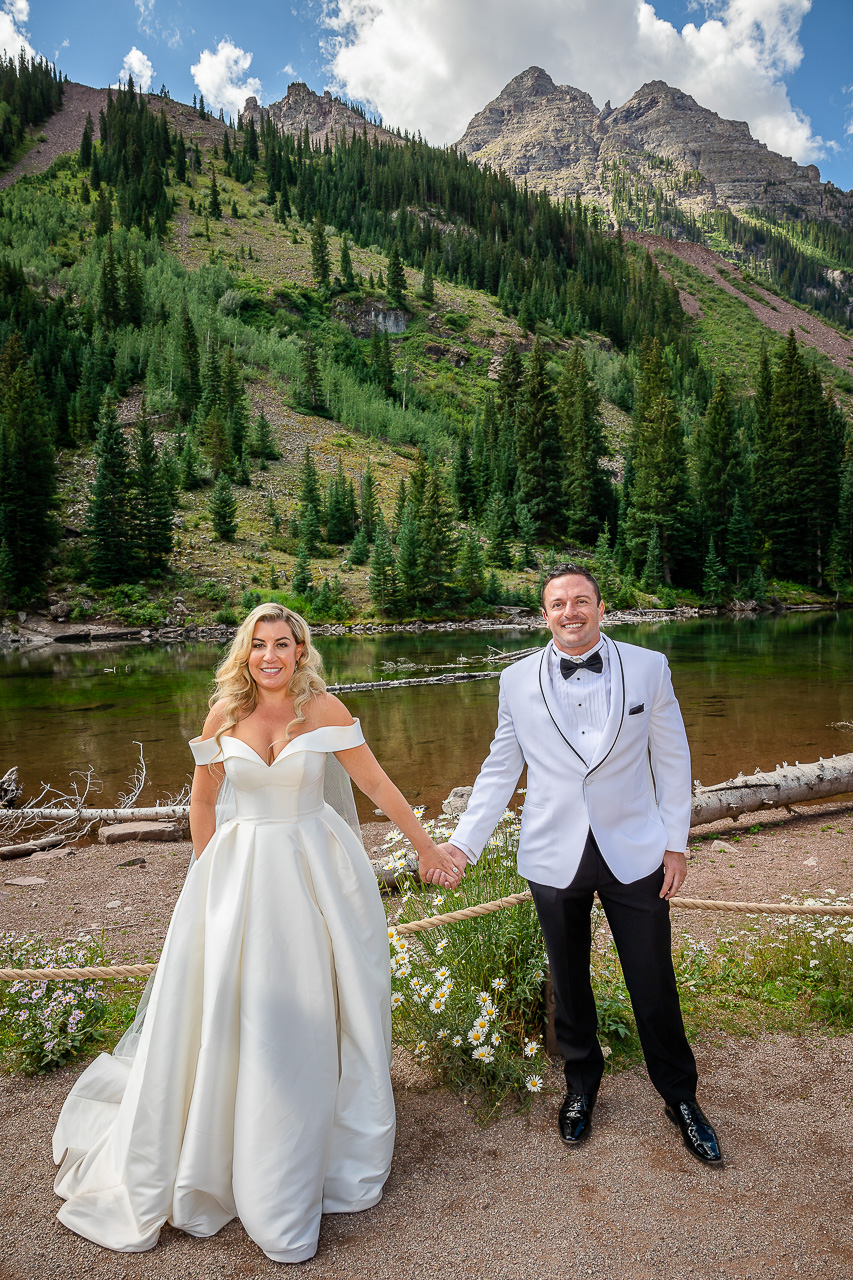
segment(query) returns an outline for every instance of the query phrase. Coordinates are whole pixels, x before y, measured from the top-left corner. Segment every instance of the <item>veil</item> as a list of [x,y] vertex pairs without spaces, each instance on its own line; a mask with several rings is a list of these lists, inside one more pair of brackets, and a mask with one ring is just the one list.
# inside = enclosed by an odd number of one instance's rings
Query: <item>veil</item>
[[[327,752],[326,757],[324,788],[324,797],[327,804],[341,816],[353,832],[362,848],[364,848],[351,781],[345,769],[332,752]],[[156,973],[156,969],[148,978],[137,1008],[133,1022],[115,1046],[112,1056],[130,1062],[135,1058]],[[226,776],[219,789],[215,806],[217,830],[226,822],[236,816],[236,805],[232,785]],[[191,853],[187,874],[188,876],[196,857]]]

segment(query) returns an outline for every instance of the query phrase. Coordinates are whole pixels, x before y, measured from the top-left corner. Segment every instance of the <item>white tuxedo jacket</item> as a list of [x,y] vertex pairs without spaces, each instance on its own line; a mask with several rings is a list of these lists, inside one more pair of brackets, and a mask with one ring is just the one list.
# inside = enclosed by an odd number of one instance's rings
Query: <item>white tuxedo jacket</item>
[[565,889],[575,876],[590,828],[612,873],[625,884],[650,874],[661,865],[664,850],[685,851],[691,818],[690,753],[666,658],[660,653],[607,638],[611,681],[609,714],[595,756],[586,764],[561,726],[561,714],[553,696],[548,671],[548,647],[506,669],[501,676],[497,729],[488,756],[475,783],[469,803],[449,840],[467,847],[476,861],[513,794],[525,762],[528,772],[518,855],[519,874],[537,883]]

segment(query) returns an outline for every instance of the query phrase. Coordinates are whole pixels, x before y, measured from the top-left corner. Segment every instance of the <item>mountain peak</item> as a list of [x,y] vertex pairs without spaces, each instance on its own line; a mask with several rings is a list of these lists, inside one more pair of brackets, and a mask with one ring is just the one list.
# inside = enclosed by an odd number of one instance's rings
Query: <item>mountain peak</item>
[[579,194],[609,211],[614,221],[632,223],[653,192],[695,215],[723,206],[737,211],[759,206],[781,211],[793,204],[811,218],[828,218],[847,224],[853,221],[853,200],[822,184],[816,166],[802,166],[771,151],[753,138],[746,123],[722,118],[676,86],[659,79],[644,83],[621,107],[597,109],[590,95],[571,86],[557,85],[543,68],[532,66],[513,78],[493,101],[473,117],[456,148],[471,157],[559,197]]

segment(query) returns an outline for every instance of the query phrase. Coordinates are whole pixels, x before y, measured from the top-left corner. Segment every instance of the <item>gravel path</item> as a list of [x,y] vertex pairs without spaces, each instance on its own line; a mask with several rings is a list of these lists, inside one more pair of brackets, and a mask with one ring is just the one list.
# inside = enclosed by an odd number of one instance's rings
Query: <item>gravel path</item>
[[[318,1254],[300,1273],[325,1280],[404,1278],[531,1280],[583,1276],[622,1280],[784,1280],[806,1274],[826,1280],[851,1280],[853,1199],[848,1178],[853,1151],[853,1106],[848,1085],[853,1065],[853,1037],[718,1037],[698,1044],[702,1101],[717,1125],[728,1160],[723,1170],[706,1169],[688,1157],[641,1068],[605,1080],[589,1144],[575,1153],[562,1148],[554,1126],[561,1076],[553,1069],[554,1095],[536,1098],[529,1116],[506,1115],[488,1129],[477,1126],[459,1100],[434,1086],[404,1054],[396,1052],[393,1075],[398,1112],[398,1141],[384,1202],[366,1213],[325,1219]],[[71,1235],[57,1223],[49,1140],[62,1102],[80,1069],[77,1064],[45,1078],[0,1077],[0,1124],[3,1137],[0,1189],[4,1226],[0,1280],[159,1280],[163,1277],[254,1280],[281,1270],[261,1255],[236,1220],[207,1242],[165,1228],[157,1248],[145,1255],[113,1255]],[[82,927],[106,924],[111,955],[141,957],[156,952],[187,865],[188,844],[92,846],[57,862],[2,864],[2,879],[34,873],[47,882],[40,889],[2,887],[0,928],[71,937]],[[708,829],[691,842],[690,895],[776,899],[782,894],[849,893],[853,803],[825,804],[792,817],[783,811],[762,815],[762,830],[751,833],[749,817]],[[697,936],[731,927],[731,920],[690,912],[675,919]],[[365,829],[373,846],[388,828],[379,824]],[[134,855],[146,857],[145,867],[117,867]]]

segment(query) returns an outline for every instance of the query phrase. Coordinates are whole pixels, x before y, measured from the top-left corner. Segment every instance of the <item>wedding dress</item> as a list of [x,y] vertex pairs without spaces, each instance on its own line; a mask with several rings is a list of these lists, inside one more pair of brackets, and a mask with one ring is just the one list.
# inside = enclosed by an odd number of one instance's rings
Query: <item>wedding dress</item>
[[348,727],[321,727],[295,737],[269,766],[244,741],[228,736],[189,744],[199,766],[222,761],[233,792],[234,816],[223,822],[190,871],[173,913],[141,1028],[112,1055],[101,1054],[76,1082],[61,1111],[53,1142],[60,1221],[78,1234],[116,1251],[141,1251],[153,1247],[165,1221],[195,1236],[211,1236],[237,1214],[251,1238],[275,1261],[299,1262],[316,1252],[321,1213],[354,1212],[378,1203],[391,1163],[395,1122],[390,1076],[390,982],[386,921],[376,882],[363,848],[344,820],[323,799],[327,753],[357,746],[364,741],[358,721]]

